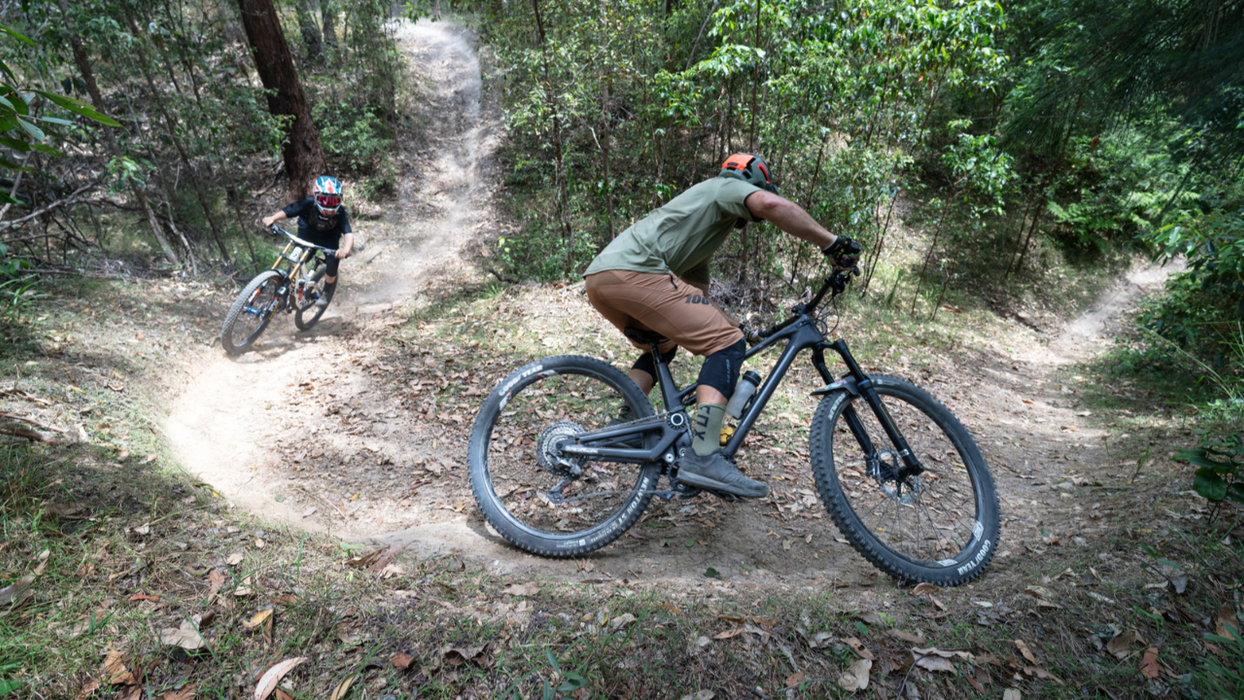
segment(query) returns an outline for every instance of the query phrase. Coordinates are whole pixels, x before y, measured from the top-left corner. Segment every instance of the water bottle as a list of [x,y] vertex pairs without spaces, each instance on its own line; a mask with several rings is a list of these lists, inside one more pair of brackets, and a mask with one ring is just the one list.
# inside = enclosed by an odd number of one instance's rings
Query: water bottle
[[744,409],[754,395],[762,378],[756,371],[748,371],[740,378],[733,394],[726,407],[726,414],[736,420],[740,417]]

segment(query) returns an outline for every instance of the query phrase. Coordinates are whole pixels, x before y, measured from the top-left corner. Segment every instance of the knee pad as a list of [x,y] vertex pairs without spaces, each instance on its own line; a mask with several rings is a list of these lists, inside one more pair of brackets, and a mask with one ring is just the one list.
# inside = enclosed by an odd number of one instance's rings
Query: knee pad
[[741,366],[746,350],[746,343],[743,339],[733,345],[707,356],[701,368],[698,379],[699,384],[709,386],[721,392],[728,400],[732,395],[739,376]]
[[336,277],[339,269],[340,259],[335,256],[328,256],[326,264],[326,269],[325,274],[329,277]]
[[[644,353],[632,364],[632,369],[642,370],[655,379],[657,378],[657,372],[654,360],[651,353]],[[675,356],[679,347],[675,345],[668,351],[661,354],[662,363],[669,364]]]

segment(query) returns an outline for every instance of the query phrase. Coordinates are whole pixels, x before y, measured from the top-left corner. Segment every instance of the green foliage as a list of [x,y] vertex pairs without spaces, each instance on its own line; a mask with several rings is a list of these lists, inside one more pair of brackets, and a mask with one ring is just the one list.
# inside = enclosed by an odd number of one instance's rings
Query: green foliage
[[1204,636],[1205,640],[1218,646],[1225,653],[1221,660],[1210,654],[1206,654],[1204,658],[1193,671],[1193,681],[1204,698],[1223,699],[1244,697],[1244,638],[1238,625],[1227,623],[1224,630],[1228,635],[1208,634]]
[[[913,154],[941,122],[948,103],[962,96],[991,94],[1005,62],[993,39],[1005,26],[999,6],[990,2],[959,2],[944,7],[887,0],[852,3],[831,13],[791,0],[764,0],[754,3],[687,2],[666,11],[664,3],[638,0],[606,4],[579,0],[569,3],[540,3],[540,24],[531,6],[515,5],[485,23],[503,77],[497,80],[511,136],[504,155],[515,166],[509,184],[524,188],[521,200],[526,222],[562,220],[544,230],[559,240],[562,276],[579,271],[596,251],[630,223],[692,184],[714,174],[730,152],[752,150],[767,156],[782,194],[804,205],[831,230],[846,232],[868,245],[882,234],[877,214],[909,180]],[[793,238],[748,232],[731,237],[722,253],[720,277],[794,283],[815,273],[814,259]],[[529,275],[531,266],[513,270]]]
[[1177,222],[1165,226],[1150,237],[1163,256],[1187,255],[1189,269],[1168,282],[1166,297],[1148,309],[1140,318],[1146,325],[1219,369],[1237,376],[1244,361],[1244,277],[1244,185],[1234,178],[1198,198],[1196,209],[1183,213]]
[[358,173],[369,172],[378,165],[383,155],[393,144],[392,129],[377,116],[375,107],[356,106],[351,103],[337,104],[322,102],[315,105],[312,113],[319,130],[321,145],[333,171],[339,172]]
[[1190,463],[1197,468],[1194,480],[1194,487],[1197,492],[1208,500],[1218,502],[1226,498],[1244,504],[1244,476],[1241,472],[1241,467],[1244,463],[1244,434],[1234,433],[1221,438],[1213,438],[1208,435],[1203,436],[1196,449],[1187,449],[1177,452],[1177,459]]

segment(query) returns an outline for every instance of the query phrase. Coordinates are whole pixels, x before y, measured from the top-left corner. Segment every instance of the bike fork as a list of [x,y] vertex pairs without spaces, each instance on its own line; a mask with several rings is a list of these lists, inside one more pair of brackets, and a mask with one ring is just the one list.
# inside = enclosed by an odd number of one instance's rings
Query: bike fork
[[[921,474],[924,470],[913,454],[909,445],[889,414],[876,391],[872,381],[853,358],[844,340],[840,339],[826,346],[838,353],[851,374],[856,380],[856,386],[861,396],[871,409],[891,443],[898,452],[904,465],[896,476],[900,480]],[[843,415],[850,429],[869,459],[876,458],[876,450],[853,406],[848,406]],[[825,365],[822,347],[817,347],[814,351],[813,363],[827,382],[832,382],[832,376]]]

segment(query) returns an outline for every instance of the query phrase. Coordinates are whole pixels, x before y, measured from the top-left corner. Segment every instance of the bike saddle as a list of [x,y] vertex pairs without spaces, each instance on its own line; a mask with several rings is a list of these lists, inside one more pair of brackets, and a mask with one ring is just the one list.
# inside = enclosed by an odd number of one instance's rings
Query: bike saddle
[[629,339],[635,342],[647,345],[655,344],[660,345],[669,339],[654,331],[635,328],[633,327],[628,327],[623,330],[624,335]]

